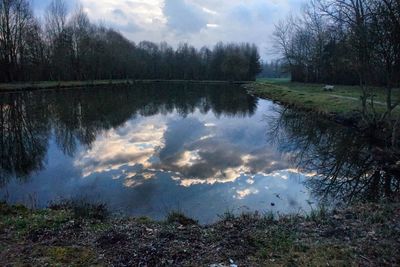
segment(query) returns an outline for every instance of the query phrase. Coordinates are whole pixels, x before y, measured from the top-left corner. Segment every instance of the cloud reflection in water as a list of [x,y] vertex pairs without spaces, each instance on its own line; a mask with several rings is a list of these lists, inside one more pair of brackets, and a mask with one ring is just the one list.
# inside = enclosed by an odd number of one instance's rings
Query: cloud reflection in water
[[[119,129],[109,131],[97,138],[90,148],[81,152],[75,163],[83,172],[83,177],[88,178],[97,176],[121,179],[124,186],[131,188],[139,187],[153,179],[159,179],[161,175],[167,176],[172,181],[184,188],[203,185],[230,184],[235,188],[230,194],[232,199],[244,200],[258,194],[271,194],[272,190],[287,191],[294,179],[299,184],[302,179],[309,175],[299,173],[297,169],[292,169],[286,156],[279,153],[275,150],[261,138],[254,139],[254,132],[263,130],[256,119],[243,120],[239,122],[234,118],[228,118],[218,119],[210,114],[202,115],[197,111],[183,119],[177,115],[144,117],[129,121]],[[257,179],[267,184],[260,189],[258,184]],[[304,195],[302,201],[309,197]]]

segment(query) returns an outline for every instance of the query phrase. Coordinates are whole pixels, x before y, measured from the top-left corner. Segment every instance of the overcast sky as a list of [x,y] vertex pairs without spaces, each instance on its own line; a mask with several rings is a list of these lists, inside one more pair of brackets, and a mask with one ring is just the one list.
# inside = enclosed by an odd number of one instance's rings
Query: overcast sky
[[[274,28],[274,24],[291,13],[297,13],[307,0],[79,0],[80,3],[88,14],[92,22],[101,22],[118,30],[130,39],[136,42],[143,40],[158,42],[165,41],[175,46],[181,42],[187,42],[197,47],[205,45],[212,46],[219,41],[228,42],[252,42],[258,45],[263,58],[272,58],[268,53],[271,51],[271,36]],[[51,0],[33,0],[35,11],[39,16]],[[75,8],[78,0],[68,0],[67,2],[71,10]]]

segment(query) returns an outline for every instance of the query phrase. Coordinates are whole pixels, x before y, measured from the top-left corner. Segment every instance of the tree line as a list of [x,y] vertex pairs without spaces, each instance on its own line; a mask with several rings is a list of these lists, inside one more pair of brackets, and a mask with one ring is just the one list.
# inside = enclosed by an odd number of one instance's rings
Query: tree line
[[274,34],[276,47],[283,56],[294,81],[343,84],[358,84],[363,83],[392,86],[400,84],[400,1],[396,0],[310,0],[309,4],[305,7],[303,13],[297,17],[292,16],[276,25]]
[[70,14],[64,0],[53,0],[45,11],[43,23],[36,17],[28,0],[0,0],[0,82],[51,80],[89,80],[112,79],[182,79],[205,80],[254,80],[256,76],[261,70],[260,58],[258,48],[253,44],[227,44],[219,43],[212,49],[205,47],[198,49],[185,43],[179,45],[176,49],[164,42],[159,44],[143,41],[137,44],[129,40],[116,30],[105,26],[91,23],[83,8],[78,8]]
[[[286,67],[291,73],[293,81],[317,83],[350,84],[359,85],[361,89],[362,116],[361,125],[369,130],[373,136],[382,136],[388,145],[392,147],[400,146],[398,139],[399,135],[400,116],[393,116],[393,110],[400,105],[400,99],[396,99],[393,95],[393,88],[399,87],[400,81],[400,0],[311,0],[300,17],[290,17],[276,25],[274,34],[276,46],[284,58]],[[385,90],[386,100],[384,113],[377,112],[374,102],[375,90]],[[374,88],[378,85],[382,88]]]

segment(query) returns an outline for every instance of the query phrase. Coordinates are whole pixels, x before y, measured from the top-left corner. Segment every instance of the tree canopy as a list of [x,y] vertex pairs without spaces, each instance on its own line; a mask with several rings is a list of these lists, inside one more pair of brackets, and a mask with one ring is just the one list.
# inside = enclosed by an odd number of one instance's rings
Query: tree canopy
[[0,0],[0,82],[47,80],[88,80],[111,79],[181,79],[204,80],[254,80],[256,76],[261,70],[260,58],[258,48],[253,44],[227,44],[219,43],[212,49],[205,47],[198,49],[183,42],[176,49],[164,42],[159,44],[143,41],[137,44],[127,39],[119,32],[111,28],[91,23],[87,15],[82,8],[78,8],[70,15],[63,0],[53,0],[46,10],[44,17],[44,23],[39,23],[39,19],[35,17],[28,0]]

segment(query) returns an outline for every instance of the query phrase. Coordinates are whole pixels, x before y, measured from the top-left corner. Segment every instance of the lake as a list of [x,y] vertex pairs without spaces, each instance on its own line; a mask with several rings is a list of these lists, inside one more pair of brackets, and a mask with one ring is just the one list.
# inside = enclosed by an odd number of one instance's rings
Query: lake
[[148,84],[0,94],[0,198],[12,203],[22,203],[34,207],[46,207],[49,203],[66,199],[84,199],[89,201],[106,203],[114,213],[163,219],[169,211],[179,210],[203,223],[211,223],[227,211],[235,213],[254,211],[283,214],[294,213],[305,214],[322,202],[339,203],[372,196],[378,197],[386,193],[376,160],[370,156],[372,147],[354,131],[310,114],[285,108],[278,104],[252,96],[239,86],[231,85],[159,83]]

